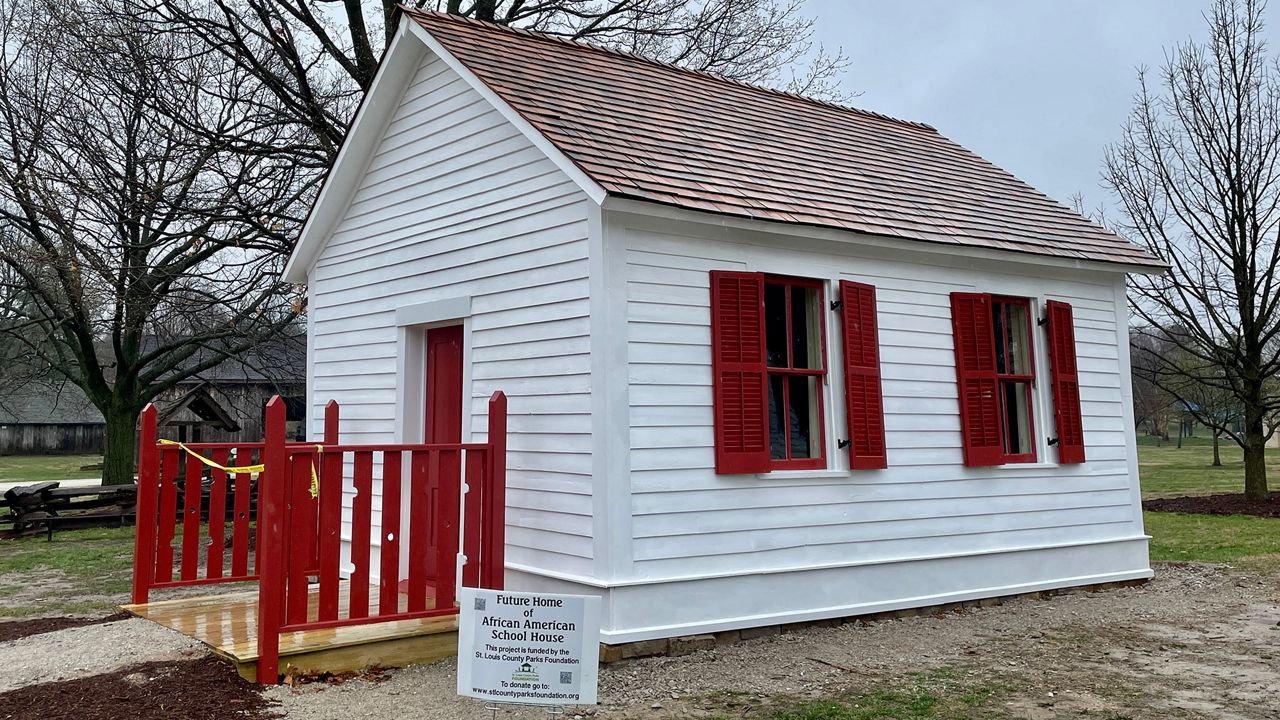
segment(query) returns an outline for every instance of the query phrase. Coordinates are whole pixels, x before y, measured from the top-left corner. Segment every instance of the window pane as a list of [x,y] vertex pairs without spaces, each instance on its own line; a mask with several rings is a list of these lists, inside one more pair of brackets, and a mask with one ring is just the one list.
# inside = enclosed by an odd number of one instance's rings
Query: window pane
[[1002,399],[1007,426],[1005,453],[1010,454],[1028,454],[1033,452],[1031,436],[1031,423],[1029,403],[1029,384],[1024,382],[1001,382]]
[[1005,305],[1001,303],[993,303],[992,308],[993,333],[996,358],[996,372],[1003,375],[1008,372],[1006,359],[1007,337],[1007,320],[1005,316]]
[[787,346],[787,339],[786,286],[773,284],[765,284],[765,305],[766,343],[768,358],[768,365],[772,367],[788,367]]
[[768,379],[769,398],[770,436],[770,458],[775,459],[787,459],[786,436],[783,430],[784,425],[785,395],[784,390],[785,376],[771,375]]
[[1029,314],[1028,307],[1020,304],[998,302],[993,304],[992,312],[994,341],[996,354],[996,369],[999,374],[1015,374],[1028,375],[1033,374],[1030,359],[1031,343]]
[[1007,343],[1010,369],[1006,372],[1013,374],[1028,375],[1032,373],[1030,358],[1030,342],[1028,309],[1026,306],[1010,304],[1005,306],[1007,310]]
[[817,369],[822,368],[822,360],[821,309],[819,305],[819,292],[817,288],[794,286],[790,287],[792,298],[791,310],[792,316],[792,368]]
[[788,378],[789,388],[788,392],[791,454],[791,458],[816,458],[820,456],[818,430],[820,426],[818,417],[817,378],[812,376],[792,376]]

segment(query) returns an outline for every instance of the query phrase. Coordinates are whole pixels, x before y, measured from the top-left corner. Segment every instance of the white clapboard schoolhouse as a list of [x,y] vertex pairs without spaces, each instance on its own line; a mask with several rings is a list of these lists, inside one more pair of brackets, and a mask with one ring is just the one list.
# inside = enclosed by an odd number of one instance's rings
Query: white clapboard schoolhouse
[[404,11],[391,45],[289,262],[286,277],[309,288],[309,426],[318,428],[327,399],[343,406],[343,442],[454,442],[484,438],[488,395],[502,389],[509,399],[506,583],[508,588],[601,595],[604,642],[615,643],[851,615],[1151,576],[1140,508],[1126,323],[1126,273],[1161,272],[1160,262],[923,125],[750,86],[560,39],[433,13]]

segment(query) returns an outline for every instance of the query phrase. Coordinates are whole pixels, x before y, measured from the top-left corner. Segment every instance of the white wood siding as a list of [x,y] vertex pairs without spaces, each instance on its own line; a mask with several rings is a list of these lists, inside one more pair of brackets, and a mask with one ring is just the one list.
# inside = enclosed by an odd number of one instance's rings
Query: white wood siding
[[499,388],[509,395],[508,561],[589,574],[592,555],[591,454],[587,198],[560,170],[449,68],[429,54],[409,84],[346,211],[310,273],[311,389],[311,428],[321,428],[324,403],[332,398],[341,403],[343,442],[393,442],[397,426],[397,308],[455,297],[471,297],[469,327],[470,399],[466,408],[473,440],[485,438],[488,396]]
[[[634,577],[659,579],[882,561],[1131,538],[1141,534],[1140,516],[1133,504],[1137,479],[1130,474],[1118,339],[1124,337],[1123,308],[1115,305],[1123,276],[1005,264],[778,237],[742,236],[725,241],[731,230],[615,214],[615,231],[625,236]],[[827,312],[828,375],[825,422],[828,471],[725,476],[714,473],[708,271],[715,269],[759,271],[826,279],[828,301],[841,277],[876,285],[889,469],[848,472],[847,452],[835,448],[845,432],[839,326],[835,313]],[[1065,300],[1074,306],[1087,463],[1060,467],[1045,438],[1054,434],[1045,334],[1036,330],[1037,384],[1035,422],[1039,463],[975,469],[963,467],[949,300],[952,291],[974,291],[1034,297],[1042,313],[1044,299]]]

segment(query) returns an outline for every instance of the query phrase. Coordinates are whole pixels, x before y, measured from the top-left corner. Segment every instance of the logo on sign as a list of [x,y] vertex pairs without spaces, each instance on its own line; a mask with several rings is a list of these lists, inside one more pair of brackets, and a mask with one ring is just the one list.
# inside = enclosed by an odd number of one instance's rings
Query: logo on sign
[[526,662],[521,664],[517,670],[512,675],[512,680],[522,682],[540,682],[540,677],[533,669],[532,665]]

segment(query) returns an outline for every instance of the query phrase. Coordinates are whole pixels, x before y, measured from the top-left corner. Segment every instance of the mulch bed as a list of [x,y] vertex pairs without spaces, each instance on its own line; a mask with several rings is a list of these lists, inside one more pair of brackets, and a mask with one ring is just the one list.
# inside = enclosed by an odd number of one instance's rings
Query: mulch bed
[[44,720],[226,720],[262,720],[279,717],[271,709],[275,703],[262,696],[257,686],[241,678],[230,664],[210,656],[194,660],[140,663],[109,673],[32,685],[0,694],[0,720],[40,718]]
[[49,617],[0,622],[0,642],[15,640],[21,638],[76,627],[114,622],[127,619],[133,616],[123,611],[108,616],[99,618],[69,617]]
[[1143,508],[1149,511],[1192,513],[1216,515],[1249,515],[1270,518],[1280,518],[1280,492],[1273,492],[1267,501],[1253,501],[1245,499],[1244,494],[1223,494],[1153,499],[1144,501]]

